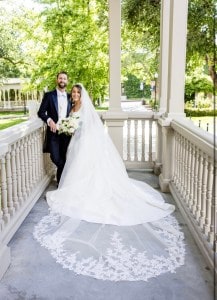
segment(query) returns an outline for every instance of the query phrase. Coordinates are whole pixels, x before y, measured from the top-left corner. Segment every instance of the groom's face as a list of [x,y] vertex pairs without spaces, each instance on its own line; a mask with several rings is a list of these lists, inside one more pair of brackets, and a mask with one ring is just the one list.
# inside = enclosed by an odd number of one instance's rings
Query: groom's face
[[59,74],[57,80],[57,84],[60,89],[65,89],[67,85],[68,81],[67,75],[65,74]]

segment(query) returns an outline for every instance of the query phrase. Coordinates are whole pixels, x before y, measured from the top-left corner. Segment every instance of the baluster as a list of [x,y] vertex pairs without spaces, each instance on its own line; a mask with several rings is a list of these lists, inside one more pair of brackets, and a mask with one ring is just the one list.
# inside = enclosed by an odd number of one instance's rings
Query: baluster
[[38,154],[38,129],[34,134],[34,148],[35,160],[34,158],[35,166],[35,183],[39,182],[38,181],[38,173],[39,173],[38,169],[39,165]]
[[174,145],[175,143],[174,148],[174,170],[173,181],[176,186],[177,178],[177,174],[178,168],[177,164],[178,152],[178,143],[177,138],[178,140],[177,132],[175,132],[174,135],[174,142],[175,140]]
[[13,203],[13,207],[16,209],[14,210],[18,210],[19,206],[17,190],[17,174],[16,159],[15,154],[16,156],[16,148],[17,144],[16,143],[12,146],[11,155],[11,159],[12,181],[12,189]]
[[152,162],[153,158],[152,160],[152,120],[149,120],[149,162]]
[[214,245],[215,233],[217,232],[215,227],[217,222],[216,221],[216,212],[217,194],[217,189],[216,191],[217,183],[217,164],[215,163],[213,178],[212,191],[212,195],[211,212],[211,218],[210,227],[210,231],[208,235],[208,241],[213,245],[213,249],[215,252],[215,243]]
[[31,140],[31,136],[28,136],[27,145],[28,160],[29,168],[29,186],[30,190],[32,189],[33,185],[33,172],[32,157]]
[[16,145],[16,150],[15,155],[17,170],[17,191],[19,206],[22,206],[23,201],[22,194],[22,186],[21,169],[21,157],[20,152],[21,154],[20,140],[19,140]]
[[136,161],[137,163],[138,159],[138,120],[134,120],[134,161]]
[[152,120],[152,129],[151,133],[152,147],[152,160],[156,160],[157,146],[156,137],[157,139],[158,134],[157,129],[158,131],[157,126],[157,124],[156,120]]
[[9,151],[6,155],[6,169],[7,187],[8,205],[10,215],[13,216],[15,211],[15,209],[13,205],[13,201],[12,186],[12,180],[11,163],[11,154]]
[[131,154],[130,156],[131,152],[130,149],[131,133],[131,120],[127,120],[127,161],[130,161],[131,159]]
[[187,183],[186,188],[186,202],[188,203],[188,207],[191,207],[190,198],[190,180],[191,180],[190,176],[191,170],[190,171],[191,161],[191,145],[190,141],[187,141],[187,169],[186,179]]
[[29,168],[28,151],[27,149],[28,145],[28,138],[27,136],[24,140],[24,167],[25,165],[24,171],[25,175],[26,191],[26,195],[28,196],[30,192],[30,181]]
[[183,142],[183,172],[182,170],[183,178],[183,183],[182,187],[181,194],[185,202],[187,203],[186,194],[186,183],[187,171],[187,167],[186,163],[187,157],[186,140],[184,137]]
[[194,198],[195,202],[193,206],[192,213],[196,216],[197,221],[200,215],[201,205],[201,200],[202,182],[203,164],[203,154],[200,149],[198,152],[197,163],[197,183],[195,189],[196,187],[196,197]]
[[41,128],[39,132],[40,146],[39,152],[40,158],[40,179],[43,179],[43,177],[46,173],[46,166],[45,164],[46,154],[44,154],[42,153],[43,143],[43,128]]
[[25,139],[21,139],[20,142],[20,160],[21,176],[21,196],[22,198],[21,203],[25,203],[24,202],[27,198],[26,182],[25,165],[25,153],[24,147]]
[[[0,235],[3,230],[4,226],[3,214],[2,207],[2,193],[1,182],[0,185]],[[0,164],[0,180],[2,176],[1,166],[1,163]],[[1,162],[1,158],[0,157],[0,162]]]
[[200,228],[201,226],[202,230],[205,222],[206,202],[207,186],[208,164],[207,157],[207,156],[208,155],[204,155],[203,160],[203,167],[202,184],[201,202],[201,210],[199,222]]
[[181,161],[180,163],[181,157],[181,138],[179,133],[177,133],[177,157],[176,161],[177,167],[177,171],[176,186],[177,190],[180,191],[180,183],[181,185],[180,176],[180,167]]
[[145,160],[145,121],[143,118],[141,122],[142,130],[142,136],[141,141],[142,145],[141,156],[141,161],[144,162]]
[[135,124],[134,120],[131,120],[131,124],[130,129],[131,127],[130,132],[131,133],[130,140],[130,153],[131,161],[135,160],[134,159],[135,153],[134,149],[135,151],[134,144],[134,136],[135,138],[134,133]]
[[[1,236],[1,232],[2,232],[4,228],[4,224],[3,213],[1,203],[0,204],[0,234]],[[0,192],[0,199],[2,199],[1,189]]]
[[198,181],[198,174],[199,158],[199,150],[195,145],[195,153],[194,164],[194,168],[193,185],[193,198],[192,207],[190,209],[193,213],[195,212],[197,203],[197,191],[198,185],[197,187]]
[[206,203],[205,224],[203,230],[206,236],[207,235],[208,235],[210,229],[211,219],[211,213],[212,197],[212,193],[213,175],[213,166],[211,162],[211,158],[209,156],[208,161],[208,168],[207,185]]
[[46,175],[49,171],[49,162],[47,153],[43,155],[43,175]]
[[35,136],[35,152],[36,168],[36,182],[38,182],[40,178],[40,167],[41,169],[40,162],[40,153],[39,149],[40,145],[40,134],[38,129]]
[[35,135],[34,131],[31,135],[30,142],[31,140],[31,146],[30,144],[31,150],[32,166],[32,185],[35,186],[36,180],[36,157],[35,153],[36,149],[35,150],[36,145],[35,140]]
[[4,156],[1,160],[1,194],[2,195],[1,202],[1,206],[3,214],[3,219],[5,223],[8,223],[10,219],[10,216],[7,203],[7,185],[6,168],[6,162]]
[[189,207],[190,207],[192,211],[193,210],[194,196],[194,178],[195,162],[195,145],[191,143],[190,148],[191,146],[191,157],[190,174],[190,186]]
[[[182,197],[182,193],[184,184],[184,164],[183,160],[184,152],[184,137],[181,136],[181,144],[180,159],[180,192]],[[184,198],[183,200],[185,200]]]

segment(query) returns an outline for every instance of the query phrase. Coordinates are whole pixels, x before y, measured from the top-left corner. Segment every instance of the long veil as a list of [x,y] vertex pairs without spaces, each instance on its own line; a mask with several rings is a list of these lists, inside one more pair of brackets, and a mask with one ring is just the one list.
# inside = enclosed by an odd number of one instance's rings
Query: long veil
[[41,244],[50,250],[55,259],[65,267],[77,273],[105,280],[144,280],[175,269],[184,263],[184,250],[183,235],[180,231],[177,221],[171,214],[174,210],[174,206],[166,203],[160,193],[148,185],[129,178],[122,160],[105,129],[84,87],[80,84],[82,90],[81,99],[82,103],[80,111],[79,127],[72,138],[67,151],[67,159],[58,189],[47,193],[47,201],[50,208],[50,214],[42,219],[35,228],[34,235]]

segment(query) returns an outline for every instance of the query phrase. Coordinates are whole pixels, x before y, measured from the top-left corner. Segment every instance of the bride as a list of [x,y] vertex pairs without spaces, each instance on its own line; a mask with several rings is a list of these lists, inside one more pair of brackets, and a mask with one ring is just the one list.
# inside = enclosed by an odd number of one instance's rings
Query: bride
[[67,158],[58,189],[47,192],[46,196],[50,211],[49,215],[44,217],[35,227],[34,236],[42,246],[46,247],[58,263],[76,273],[93,277],[98,279],[118,281],[123,279],[132,281],[141,280],[147,281],[148,279],[169,271],[174,272],[176,268],[184,264],[184,237],[180,230],[176,220],[172,215],[175,206],[165,203],[160,193],[155,190],[144,182],[137,181],[129,178],[123,162],[111,140],[94,108],[87,92],[82,84],[75,84],[71,91],[71,97],[74,103],[71,115],[79,118],[79,126],[72,138],[67,151]]

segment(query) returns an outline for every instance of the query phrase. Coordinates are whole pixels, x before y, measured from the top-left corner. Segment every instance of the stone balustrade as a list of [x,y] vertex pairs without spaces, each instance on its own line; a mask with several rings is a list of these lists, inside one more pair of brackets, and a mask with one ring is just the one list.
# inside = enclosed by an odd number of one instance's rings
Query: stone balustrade
[[[161,147],[166,149],[161,157],[161,161],[162,171],[160,175],[160,183],[162,190],[167,191],[165,183],[168,183],[168,189],[172,194],[194,237],[199,247],[207,260],[210,267],[214,268],[214,261],[216,245],[216,181],[216,149],[214,143],[214,136],[195,126],[192,121],[185,118],[174,120],[168,122],[160,121],[161,131],[167,134],[162,134],[162,138]],[[170,164],[164,163],[170,160]],[[168,144],[168,135],[170,142]]]
[[0,147],[0,216],[0,278],[7,268],[10,262],[10,250],[7,245],[10,240],[32,208],[48,184],[53,174],[53,165],[47,155],[42,155],[43,131],[44,131],[42,122],[38,119],[35,119],[9,128],[0,132],[0,138],[1,142]]
[[157,120],[153,118],[153,114],[152,112],[146,115],[144,114],[132,113],[128,115],[128,119],[125,121],[123,129],[123,159],[127,168],[144,169],[153,169],[153,163],[155,159],[156,149],[157,124]]

